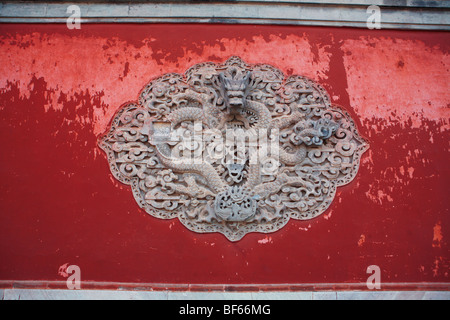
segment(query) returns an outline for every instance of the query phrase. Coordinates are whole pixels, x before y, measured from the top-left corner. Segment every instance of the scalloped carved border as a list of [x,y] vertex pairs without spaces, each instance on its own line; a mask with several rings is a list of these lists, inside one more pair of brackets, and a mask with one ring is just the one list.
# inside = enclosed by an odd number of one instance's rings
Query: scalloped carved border
[[[345,110],[331,103],[329,95],[324,88],[317,83],[303,76],[291,76],[286,79],[281,71],[269,65],[263,64],[249,65],[237,57],[232,57],[222,64],[207,62],[192,66],[183,75],[171,73],[156,78],[143,88],[137,101],[124,104],[115,115],[108,132],[99,138],[99,147],[105,151],[112,174],[119,181],[130,186],[136,201],[141,208],[154,217],[164,219],[178,218],[188,229],[198,233],[220,232],[231,241],[237,241],[250,232],[268,233],[277,231],[286,225],[290,219],[306,220],[318,217],[332,204],[337,187],[350,183],[356,176],[362,154],[369,148],[368,142],[359,134],[355,122]],[[247,197],[258,198],[258,207],[253,218],[245,220],[224,220],[211,213],[213,200],[205,196],[199,205],[196,197],[188,191],[179,193],[173,191],[192,188],[187,178],[193,174],[163,164],[157,145],[152,144],[152,135],[147,132],[148,123],[154,121],[170,122],[175,111],[189,112],[193,105],[204,110],[204,115],[209,110],[216,110],[216,114],[204,117],[205,126],[211,125],[216,117],[226,117],[226,94],[218,79],[220,73],[229,73],[233,68],[239,75],[250,71],[252,75],[245,98],[243,109],[252,108],[253,126],[258,126],[265,112],[270,112],[272,124],[287,121],[298,113],[301,120],[281,128],[287,135],[301,137],[300,147],[305,148],[305,157],[296,165],[280,162],[280,167],[287,177],[286,186],[262,199],[254,190]],[[196,172],[193,186],[207,190],[209,186],[202,175]],[[150,193],[168,199],[161,204],[149,196]],[[216,165],[215,170],[226,175],[227,168]],[[290,140],[284,142],[284,146],[298,148]],[[179,95],[189,97],[182,103],[176,102]],[[280,177],[276,177],[266,185],[271,187]],[[311,144],[310,137],[318,144]],[[261,183],[255,189],[264,187]],[[240,184],[234,187],[243,188]],[[307,137],[305,132],[311,132]],[[233,181],[228,187],[233,187]]]

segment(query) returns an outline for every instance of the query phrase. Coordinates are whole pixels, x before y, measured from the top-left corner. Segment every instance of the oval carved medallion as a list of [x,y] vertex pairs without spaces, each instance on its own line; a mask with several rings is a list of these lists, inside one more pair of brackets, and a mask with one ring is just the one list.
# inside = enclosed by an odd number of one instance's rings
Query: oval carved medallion
[[114,117],[110,129],[99,141],[99,145],[106,153],[112,173],[117,180],[131,186],[137,204],[153,217],[165,219],[177,218],[189,229],[196,232],[220,232],[232,241],[237,241],[250,232],[268,233],[279,230],[291,219],[307,220],[319,216],[331,205],[337,187],[351,182],[358,170],[361,156],[370,146],[359,134],[356,125],[347,112],[331,103],[328,94],[318,83],[301,76],[285,76],[281,71],[269,65],[259,64],[253,65],[247,64],[237,57],[232,57],[223,64],[205,63],[195,65],[183,74],[166,74],[150,82],[140,93],[138,101],[124,105]]

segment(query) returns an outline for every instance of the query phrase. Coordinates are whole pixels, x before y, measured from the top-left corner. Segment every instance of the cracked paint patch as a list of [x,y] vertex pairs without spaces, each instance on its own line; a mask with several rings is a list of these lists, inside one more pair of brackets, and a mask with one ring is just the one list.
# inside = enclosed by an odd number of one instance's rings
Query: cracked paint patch
[[[344,60],[347,76],[348,86],[347,90],[350,98],[351,105],[362,119],[392,119],[404,123],[411,128],[421,128],[423,120],[444,121],[445,130],[449,128],[450,110],[448,96],[448,84],[450,80],[450,56],[438,46],[430,47],[420,41],[390,38],[381,38],[361,37],[357,39],[348,39],[343,42],[342,49],[346,53]],[[402,63],[398,68],[398,60],[400,56]]]
[[362,247],[364,244],[366,240],[366,237],[363,233],[360,237],[360,239],[358,241],[358,247]]
[[435,248],[441,248],[441,244],[443,239],[442,231],[441,222],[438,222],[433,228],[433,240],[432,247]]
[[263,244],[273,243],[272,237],[268,236],[267,235],[264,239],[258,240],[258,243]]
[[[217,43],[202,43],[195,47],[180,47],[181,53],[176,58],[167,54],[158,55],[159,49],[154,48],[155,37],[142,39],[139,47],[116,37],[109,38],[86,36],[73,36],[58,34],[43,34],[35,32],[26,35],[1,36],[2,48],[0,52],[0,88],[6,88],[13,83],[17,86],[22,99],[30,97],[30,93],[34,90],[32,78],[44,79],[47,85],[44,109],[60,111],[65,107],[62,97],[70,99],[88,90],[93,94],[101,96],[102,108],[93,108],[91,117],[82,120],[93,124],[93,134],[98,135],[104,132],[111,118],[119,107],[127,101],[136,100],[141,89],[152,79],[165,73],[174,72],[182,72],[195,63],[204,62],[209,56],[221,62],[233,55],[240,55],[242,59],[250,63],[272,63],[276,61],[275,66],[283,70],[317,79],[325,79],[329,68],[329,55],[324,48],[318,48],[317,54],[311,50],[311,45],[306,35],[289,35],[285,37],[271,35],[267,38],[261,35],[254,35],[251,42],[244,39],[223,38]],[[155,61],[155,54],[159,57]]]

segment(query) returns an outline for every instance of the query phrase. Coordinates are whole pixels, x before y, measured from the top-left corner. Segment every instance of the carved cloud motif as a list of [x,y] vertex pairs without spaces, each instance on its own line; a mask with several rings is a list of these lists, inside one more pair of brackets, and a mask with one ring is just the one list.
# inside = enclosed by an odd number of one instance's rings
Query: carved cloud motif
[[[205,63],[195,65],[183,74],[166,74],[153,80],[141,91],[138,101],[123,106],[114,117],[110,129],[99,141],[99,146],[106,152],[111,171],[116,179],[130,186],[138,205],[154,217],[165,219],[177,218],[189,229],[196,232],[221,232],[231,241],[237,241],[250,232],[272,233],[286,225],[291,218],[305,220],[317,217],[329,207],[335,195],[337,187],[351,182],[358,170],[361,156],[370,146],[359,134],[355,124],[347,112],[331,104],[328,94],[318,83],[301,76],[285,76],[281,71],[269,65],[259,64],[253,65],[247,64],[237,57],[232,57],[223,64]],[[244,148],[236,148],[236,141],[241,141]]]

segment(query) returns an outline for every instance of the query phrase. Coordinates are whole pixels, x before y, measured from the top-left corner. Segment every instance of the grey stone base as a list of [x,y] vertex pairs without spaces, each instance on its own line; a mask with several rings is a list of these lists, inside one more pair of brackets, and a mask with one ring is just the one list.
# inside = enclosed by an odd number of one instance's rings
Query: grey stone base
[[2,300],[450,300],[450,291],[331,291],[315,292],[311,291],[289,292],[211,292],[155,291],[125,291],[103,290],[69,290],[49,289],[45,290],[37,289],[5,289],[0,291],[0,296]]

